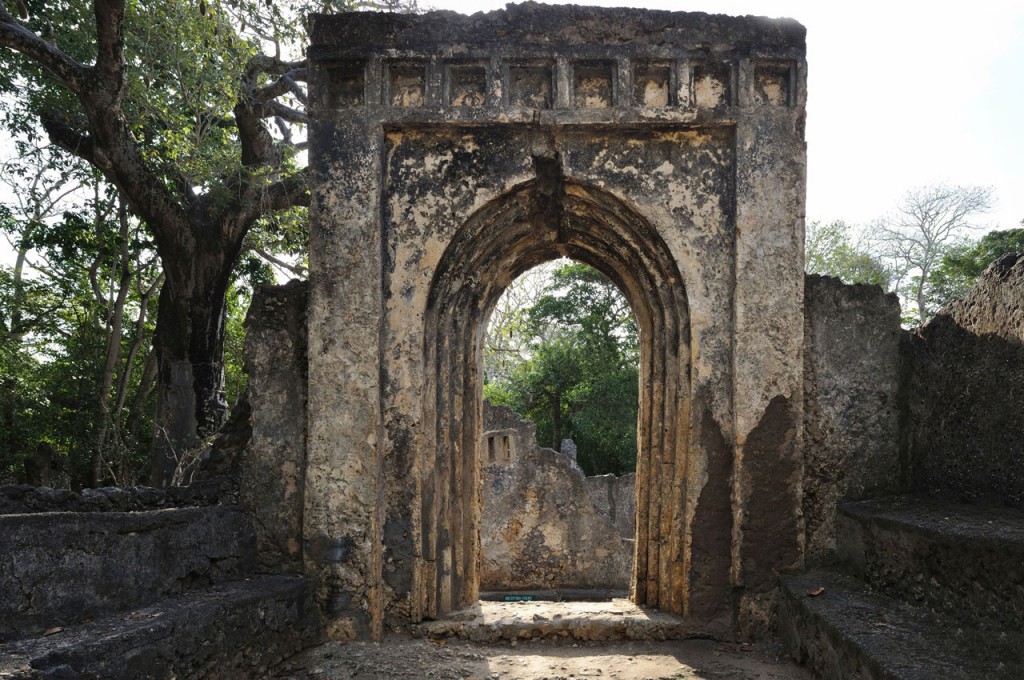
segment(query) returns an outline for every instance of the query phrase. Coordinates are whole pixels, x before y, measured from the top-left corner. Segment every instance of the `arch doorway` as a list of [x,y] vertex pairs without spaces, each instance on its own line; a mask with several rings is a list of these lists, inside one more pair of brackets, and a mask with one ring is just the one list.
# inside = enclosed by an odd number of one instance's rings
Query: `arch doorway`
[[432,618],[475,601],[479,593],[480,523],[479,477],[482,418],[481,392],[483,335],[490,312],[505,288],[523,272],[547,260],[565,256],[597,268],[620,288],[633,308],[640,335],[640,390],[637,446],[637,525],[631,597],[636,603],[683,615],[685,591],[677,576],[686,573],[683,518],[690,403],[690,364],[689,319],[684,282],[663,240],[633,208],[605,190],[558,176],[557,160],[537,158],[537,176],[486,204],[457,232],[436,269],[428,297],[423,350],[426,382],[417,495],[420,499],[419,540],[423,558],[413,576],[413,619]]

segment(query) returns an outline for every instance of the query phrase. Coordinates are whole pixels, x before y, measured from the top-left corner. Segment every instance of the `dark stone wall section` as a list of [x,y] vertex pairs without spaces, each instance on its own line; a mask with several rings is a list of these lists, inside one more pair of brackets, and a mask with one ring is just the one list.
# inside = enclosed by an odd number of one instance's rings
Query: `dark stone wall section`
[[731,627],[733,618],[730,574],[733,520],[731,500],[732,474],[734,463],[733,450],[710,410],[705,409],[694,432],[695,438],[708,454],[707,473],[709,481],[701,490],[697,503],[692,527],[693,561],[690,573],[693,594],[689,599],[685,613],[696,618],[714,622],[727,628]]
[[261,287],[254,296],[246,321],[245,365],[249,376],[248,392],[252,410],[251,435],[240,466],[240,502],[253,517],[256,530],[259,569],[272,573],[301,571],[302,517],[306,464],[308,347],[306,321],[308,286],[306,282],[292,281],[285,285]]
[[836,278],[808,275],[805,281],[805,320],[803,454],[804,460],[803,505],[806,534],[806,559],[810,567],[830,560],[836,551],[836,511],[839,501],[894,493],[900,489],[900,415],[898,406],[900,385],[900,310],[898,298],[873,285],[846,285]]
[[796,443],[799,419],[788,399],[778,396],[771,400],[760,422],[748,436],[745,446],[749,489],[742,562],[744,585],[755,591],[762,591],[775,586],[774,576],[781,571],[789,571],[802,566],[802,553],[799,538],[802,529],[799,516],[793,516],[792,507],[799,504],[800,459],[797,454]]
[[183,507],[201,507],[232,503],[237,492],[235,481],[225,475],[198,481],[188,486],[163,488],[141,487],[106,487],[75,492],[65,489],[19,485],[0,486],[0,515],[51,512],[131,512]]
[[966,298],[941,311],[931,322],[911,333],[904,345],[905,360],[908,364],[905,409],[913,491],[965,502],[1024,507],[1024,254],[1009,254],[992,264]]

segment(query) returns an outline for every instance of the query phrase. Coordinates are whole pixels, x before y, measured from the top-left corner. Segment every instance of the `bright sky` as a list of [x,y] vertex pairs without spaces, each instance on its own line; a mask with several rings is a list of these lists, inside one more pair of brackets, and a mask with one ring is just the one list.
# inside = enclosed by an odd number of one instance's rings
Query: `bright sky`
[[[974,0],[970,2],[903,0],[843,0],[578,0],[575,4],[644,7],[665,10],[794,17],[808,28],[808,220],[843,219],[852,224],[864,224],[890,211],[907,188],[935,183],[993,185],[998,201],[994,211],[983,219],[993,227],[1014,228],[1024,219],[1024,0]],[[426,6],[468,13],[503,8],[504,0],[422,0]]]

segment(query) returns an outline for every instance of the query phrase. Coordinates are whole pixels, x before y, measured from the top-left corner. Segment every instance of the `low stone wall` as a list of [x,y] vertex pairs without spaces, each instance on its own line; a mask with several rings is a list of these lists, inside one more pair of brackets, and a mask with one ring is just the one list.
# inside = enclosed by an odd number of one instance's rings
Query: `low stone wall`
[[44,513],[0,516],[0,534],[3,538],[3,549],[0,553],[0,640],[39,632],[44,628],[75,623],[106,613],[129,609],[206,584],[243,578],[252,572],[255,547],[251,520],[235,507],[172,509],[140,512]]
[[911,464],[910,475],[913,491],[960,501],[1024,507],[1024,255],[1007,255],[990,266],[967,297],[942,310],[927,324],[908,335],[903,348],[907,374],[906,395],[907,441]]
[[812,565],[829,560],[836,550],[836,512],[839,501],[894,493],[900,489],[901,472],[899,443],[900,333],[900,308],[898,298],[873,285],[847,285],[835,278],[810,275],[805,280],[804,420],[803,425],[804,477],[803,497],[807,562]]
[[[481,590],[525,590],[591,588],[624,590],[628,588],[632,563],[632,528],[623,536],[610,514],[600,509],[608,499],[632,494],[626,491],[631,482],[611,483],[603,478],[586,478],[572,456],[536,445],[534,426],[504,407],[494,407],[485,402],[482,474],[483,484],[482,561]],[[591,484],[606,488],[604,499],[591,497]],[[623,512],[631,517],[636,512],[624,509],[616,514],[622,522]]]
[[180,507],[201,507],[233,502],[236,491],[234,481],[227,477],[218,476],[196,482],[188,486],[163,488],[141,487],[106,487],[75,492],[68,489],[18,485],[0,486],[0,515],[48,512],[130,512]]

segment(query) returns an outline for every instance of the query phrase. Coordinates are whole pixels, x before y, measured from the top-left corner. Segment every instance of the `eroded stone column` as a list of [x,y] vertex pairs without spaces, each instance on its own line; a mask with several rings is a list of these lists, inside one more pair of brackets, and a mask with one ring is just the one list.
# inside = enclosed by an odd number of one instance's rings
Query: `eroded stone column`
[[[380,214],[378,205],[383,137],[380,128],[355,115],[346,117],[343,110],[333,125],[312,125],[314,182],[310,247],[309,357],[309,441],[304,523],[304,554],[306,570],[314,576],[331,638],[344,639],[380,635],[380,466],[378,446],[381,437],[380,390],[380,337],[382,316]],[[323,98],[312,105],[326,107],[341,100],[367,96],[364,76],[370,65],[358,61],[318,67],[314,72],[314,87]]]
[[738,103],[744,115],[738,118],[736,146],[736,265],[734,365],[736,458],[734,464],[734,527],[732,581],[744,589],[738,612],[740,629],[753,634],[767,628],[776,573],[802,567],[804,546],[802,507],[802,459],[800,445],[802,406],[804,185],[806,173],[803,106],[805,75],[802,61],[743,59],[737,71]]

